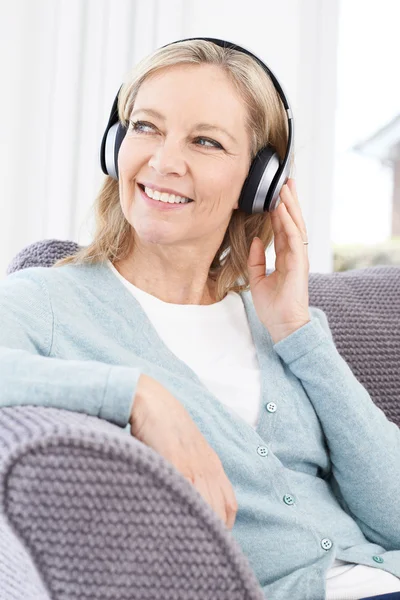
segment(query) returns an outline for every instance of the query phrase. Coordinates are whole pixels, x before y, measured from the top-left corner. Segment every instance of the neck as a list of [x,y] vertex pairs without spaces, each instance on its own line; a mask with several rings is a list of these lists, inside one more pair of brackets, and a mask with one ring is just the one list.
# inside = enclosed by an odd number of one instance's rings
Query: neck
[[209,305],[216,302],[216,284],[208,275],[209,269],[208,265],[203,267],[188,265],[185,269],[184,265],[172,261],[165,263],[148,255],[144,256],[141,252],[135,251],[135,256],[112,263],[123,277],[138,288],[152,295],[165,302],[186,305]]
[[221,246],[229,221],[224,226],[220,225],[208,235],[196,240],[186,240],[175,243],[162,243],[141,238],[133,228],[128,252],[126,258],[112,263],[123,277],[138,288],[165,302],[186,305],[206,305],[216,303],[216,283],[209,275],[210,267],[218,250]]

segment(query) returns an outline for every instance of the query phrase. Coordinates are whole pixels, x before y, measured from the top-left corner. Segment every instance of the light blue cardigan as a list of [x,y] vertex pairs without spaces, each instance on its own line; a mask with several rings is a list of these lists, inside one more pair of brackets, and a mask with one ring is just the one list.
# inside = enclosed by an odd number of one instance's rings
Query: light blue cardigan
[[[222,462],[224,469],[234,488],[239,508],[232,533],[249,559],[267,598],[275,600],[322,600],[325,596],[325,575],[335,558],[386,570],[400,578],[400,431],[373,402],[335,347],[325,313],[316,307],[310,307],[311,321],[275,345],[256,315],[250,292],[241,293],[257,350],[262,376],[262,396],[258,421],[255,429],[226,408],[200,381],[194,372],[165,346],[140,305],[104,262],[90,266],[67,265],[57,268],[28,268],[12,274],[0,283],[0,406],[41,404],[99,416],[129,430],[128,421],[137,382],[141,373],[146,373],[161,382],[185,407]],[[276,412],[268,412],[267,405],[271,400],[277,405]]]

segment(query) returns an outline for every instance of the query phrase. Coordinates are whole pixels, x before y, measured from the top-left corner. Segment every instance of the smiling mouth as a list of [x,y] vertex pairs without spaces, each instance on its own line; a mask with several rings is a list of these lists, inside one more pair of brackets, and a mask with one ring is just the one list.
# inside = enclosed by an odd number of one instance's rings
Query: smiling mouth
[[[145,186],[143,184],[137,183],[138,187],[145,193],[146,193],[145,190]],[[189,199],[189,202],[186,203],[190,203],[194,201],[193,199]],[[152,198],[151,198],[153,200],[157,200]]]

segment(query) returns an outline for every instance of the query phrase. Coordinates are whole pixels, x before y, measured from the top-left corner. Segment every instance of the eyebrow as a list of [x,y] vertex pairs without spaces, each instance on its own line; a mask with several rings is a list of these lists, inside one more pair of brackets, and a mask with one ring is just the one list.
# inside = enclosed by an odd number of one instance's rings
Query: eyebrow
[[[237,144],[237,140],[225,129],[218,126],[206,123],[198,123],[194,125],[194,129],[201,130],[209,130],[218,131],[223,133],[229,137],[233,142]],[[155,117],[165,121],[165,117],[160,113],[156,110],[149,108],[141,108],[136,110],[131,113],[131,117],[140,112],[145,112]]]

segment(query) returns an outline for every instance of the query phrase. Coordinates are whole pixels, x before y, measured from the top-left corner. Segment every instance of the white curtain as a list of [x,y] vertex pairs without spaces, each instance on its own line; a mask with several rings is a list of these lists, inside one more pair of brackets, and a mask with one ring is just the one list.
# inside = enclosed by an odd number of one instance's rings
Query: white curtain
[[0,47],[2,82],[0,105],[2,120],[0,144],[0,278],[5,277],[6,267],[17,252],[30,243],[44,239],[69,239],[85,245],[91,237],[91,221],[86,221],[103,177],[99,161],[100,143],[114,98],[123,80],[135,63],[157,47],[177,39],[199,35],[230,39],[260,54],[282,82],[294,108],[296,131],[296,175],[310,240],[310,262],[312,270],[327,271],[331,269],[329,239],[330,184],[332,177],[335,97],[336,23],[338,4],[329,0],[289,0],[279,3],[269,0],[237,1],[191,0],[0,0]]

